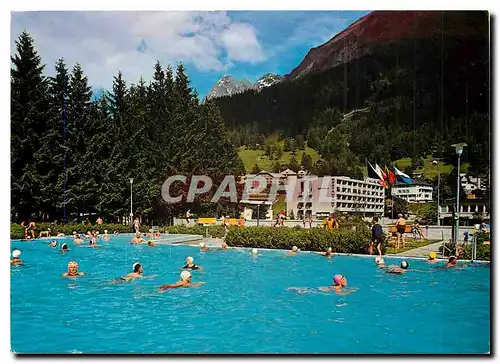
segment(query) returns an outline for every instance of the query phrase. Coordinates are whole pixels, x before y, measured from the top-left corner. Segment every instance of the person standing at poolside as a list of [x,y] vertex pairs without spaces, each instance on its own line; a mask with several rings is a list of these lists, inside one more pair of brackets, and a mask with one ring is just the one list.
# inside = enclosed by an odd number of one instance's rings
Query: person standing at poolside
[[405,245],[405,236],[404,236],[406,228],[406,220],[404,219],[402,214],[398,214],[398,218],[395,224],[395,225],[397,232],[397,247],[399,250],[400,244],[399,246],[401,240],[402,244],[403,248]]
[[86,274],[78,271],[78,263],[74,261],[70,261],[68,264],[68,270],[67,272],[62,274],[63,277],[70,277],[83,276]]
[[309,224],[309,227],[311,230],[312,226],[312,214],[309,214],[308,220]]
[[188,209],[185,215],[185,218],[188,226],[190,223],[189,219],[191,216],[190,209]]
[[334,223],[332,215],[330,215],[326,221],[325,224],[325,228],[326,226],[327,230],[331,230],[333,229],[333,225]]
[[381,226],[378,222],[378,217],[374,216],[372,220],[372,241],[369,248],[369,254],[372,255],[373,253],[374,245],[376,244],[377,249],[380,257],[381,255],[382,257],[381,247],[383,240],[383,231]]
[[35,237],[36,226],[36,222],[33,220],[31,220],[28,226],[28,232],[31,232],[31,236],[33,240]]
[[96,221],[97,224],[99,225],[103,224],[103,219],[100,217],[98,217],[98,219]]
[[140,233],[140,222],[138,217],[136,217],[134,221],[134,228],[136,233]]
[[181,272],[180,277],[182,279],[173,284],[166,284],[161,286],[159,290],[164,291],[168,289],[172,289],[184,287],[185,288],[196,288],[205,283],[206,282],[200,282],[192,283],[192,277],[190,272],[185,270]]

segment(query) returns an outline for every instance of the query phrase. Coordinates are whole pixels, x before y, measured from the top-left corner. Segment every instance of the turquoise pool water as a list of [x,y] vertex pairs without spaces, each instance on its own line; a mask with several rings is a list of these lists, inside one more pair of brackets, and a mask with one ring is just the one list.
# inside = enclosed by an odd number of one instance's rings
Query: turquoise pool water
[[[250,257],[248,250],[235,250],[200,252],[198,247],[164,245],[153,248],[129,245],[130,236],[114,236],[98,250],[75,246],[68,238],[71,251],[63,255],[58,249],[50,248],[47,240],[28,242],[11,241],[12,249],[20,249],[26,265],[11,268],[11,349],[18,353],[342,353],[372,354],[377,353],[487,353],[490,349],[490,268],[485,265],[476,265],[461,269],[439,269],[420,260],[410,260],[410,268],[422,269],[427,272],[409,272],[403,276],[388,275],[377,269],[372,258],[341,256],[330,259],[307,253],[300,253],[294,257],[284,257],[281,251],[261,251],[257,258]],[[158,288],[161,284],[177,282],[185,258],[189,254],[205,270],[193,272],[193,281],[203,281],[207,283],[197,289],[179,289],[159,293]],[[349,296],[320,292],[314,288],[328,285],[336,273],[345,274],[350,285],[360,289]],[[108,284],[112,279],[130,272],[135,261],[143,263],[145,275],[158,273],[158,277],[122,284]],[[70,260],[78,261],[80,270],[89,275],[73,280],[60,278]],[[386,263],[399,263],[397,259],[386,258]]]

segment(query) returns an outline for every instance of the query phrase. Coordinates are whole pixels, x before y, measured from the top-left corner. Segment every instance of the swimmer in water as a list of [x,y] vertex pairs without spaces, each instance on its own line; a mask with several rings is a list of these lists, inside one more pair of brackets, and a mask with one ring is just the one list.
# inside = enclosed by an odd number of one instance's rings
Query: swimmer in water
[[298,246],[293,246],[291,252],[290,250],[288,254],[289,256],[293,256],[300,250],[296,247]]
[[325,287],[320,287],[319,290],[324,291],[334,291],[338,294],[345,295],[356,291],[358,289],[347,289],[347,280],[345,276],[339,274],[335,274],[333,278],[333,283],[331,286]]
[[385,267],[385,272],[391,274],[404,274],[407,270],[409,268],[409,264],[406,260],[401,261],[401,262],[399,267],[394,265],[392,265]]
[[23,264],[23,260],[18,257],[21,255],[21,251],[16,249],[12,253],[12,257],[13,257],[10,262],[11,265],[18,265]]
[[464,264],[460,265],[457,265],[458,259],[458,258],[454,256],[450,256],[448,261],[445,266],[446,268],[457,267],[465,267],[468,266]]
[[385,268],[385,263],[384,259],[380,256],[378,256],[375,258],[375,262],[378,268]]
[[429,258],[427,260],[428,263],[436,263],[437,261],[436,256],[436,252],[433,252],[433,251],[429,253]]
[[61,246],[61,253],[65,253],[69,251],[68,246],[66,243],[63,243]]
[[148,246],[149,247],[155,247],[155,245],[151,239],[150,242],[149,240],[147,244]]
[[114,235],[118,235],[120,233],[118,231],[114,231]]
[[74,243],[78,245],[80,245],[83,241],[83,240],[79,234],[75,234],[74,237]]
[[326,252],[320,252],[316,253],[316,254],[324,256],[328,258],[332,258],[334,255],[331,247],[330,246]]
[[139,244],[144,242],[144,238],[143,240],[140,233],[136,233],[135,237],[134,237],[130,243],[131,244]]
[[138,278],[149,278],[154,277],[157,275],[146,276],[142,275],[143,271],[142,265],[138,262],[137,262],[133,264],[132,269],[133,267],[133,272],[130,273],[123,277],[118,278],[124,281],[131,281]]
[[55,241],[51,241],[49,244],[50,247],[57,247],[58,243],[57,245],[57,241],[53,240]]
[[62,274],[63,277],[70,277],[83,276],[86,274],[78,271],[78,263],[74,261],[70,261],[68,264],[68,270],[67,272]]
[[183,287],[188,288],[188,287],[192,288],[196,288],[205,283],[206,282],[200,282],[192,283],[192,281],[191,272],[185,270],[181,272],[180,277],[182,279],[173,284],[166,284],[161,286],[160,289],[162,291],[169,289],[179,288]]
[[194,261],[193,257],[190,257],[190,256],[186,258],[186,265],[182,267],[182,269],[186,269],[197,270],[201,269],[201,266],[199,266],[193,263]]
[[257,248],[253,248],[251,252],[252,257],[253,256],[257,256],[258,254],[258,250]]
[[209,249],[206,244],[207,243],[201,242],[199,244],[201,252],[202,251],[208,251]]
[[103,238],[106,242],[107,241],[111,238],[110,237],[108,233],[108,230],[104,230]]

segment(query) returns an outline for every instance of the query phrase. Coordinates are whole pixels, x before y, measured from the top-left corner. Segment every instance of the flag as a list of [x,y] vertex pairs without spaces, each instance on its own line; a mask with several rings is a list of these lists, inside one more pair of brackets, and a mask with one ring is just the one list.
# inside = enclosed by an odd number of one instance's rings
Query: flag
[[385,167],[387,178],[387,180],[390,185],[393,185],[396,181],[396,177],[394,173],[389,169],[388,170],[387,166]]
[[368,168],[367,166],[368,176],[368,177],[376,179],[381,179],[382,177],[382,175],[370,164],[371,163],[367,161],[367,163],[370,167]]
[[413,183],[413,180],[406,174],[398,169],[394,166],[394,170],[396,178],[404,183],[410,184],[408,183]]
[[387,177],[387,176],[383,170],[376,164],[375,167],[377,171],[379,176],[380,176],[380,183],[383,187],[388,188]]

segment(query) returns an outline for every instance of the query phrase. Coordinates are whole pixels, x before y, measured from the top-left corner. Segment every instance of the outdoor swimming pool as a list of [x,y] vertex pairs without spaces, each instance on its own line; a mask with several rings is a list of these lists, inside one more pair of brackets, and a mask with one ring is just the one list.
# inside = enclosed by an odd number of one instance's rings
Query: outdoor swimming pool
[[[198,246],[135,246],[128,244],[132,236],[113,236],[98,250],[74,245],[68,238],[70,252],[63,255],[58,249],[50,248],[46,239],[29,242],[12,241],[11,249],[20,249],[26,266],[11,267],[11,349],[18,353],[272,353],[355,353],[362,354],[385,353],[487,353],[490,349],[490,265],[476,265],[461,269],[442,269],[418,260],[410,260],[410,268],[423,269],[429,272],[409,272],[403,276],[388,275],[377,269],[372,258],[340,256],[331,259],[307,253],[300,253],[294,257],[283,257],[283,251],[261,251],[258,257],[251,257],[248,250],[233,250],[200,252]],[[195,289],[181,289],[158,292],[160,284],[177,282],[186,256],[193,256],[204,271],[193,271],[193,281],[206,281],[205,285]],[[330,284],[335,273],[346,275],[349,286],[359,287],[358,291],[346,297],[311,289]],[[145,276],[158,273],[158,277],[122,284],[108,284],[113,278],[129,273],[137,260],[143,264]],[[72,280],[60,277],[70,260],[77,260],[80,270],[89,275]],[[386,263],[399,263],[399,259],[386,258]],[[312,288],[298,292],[288,287]]]

